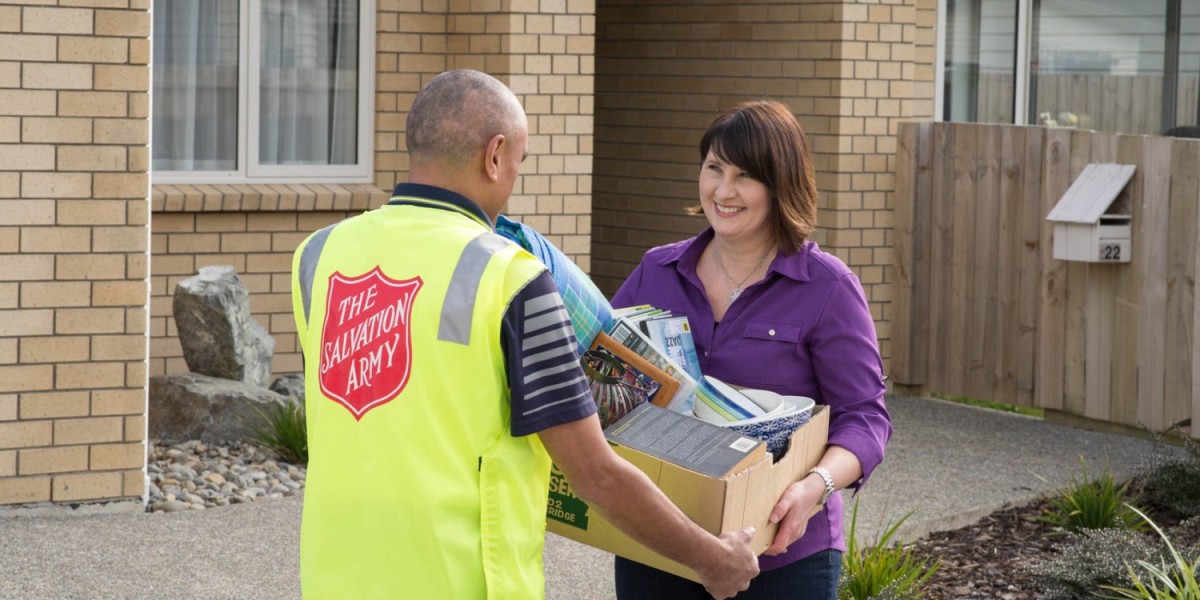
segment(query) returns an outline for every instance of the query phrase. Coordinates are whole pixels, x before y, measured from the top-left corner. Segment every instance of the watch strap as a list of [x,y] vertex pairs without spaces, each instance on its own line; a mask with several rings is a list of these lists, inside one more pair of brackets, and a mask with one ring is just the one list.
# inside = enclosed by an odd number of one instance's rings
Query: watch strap
[[824,506],[835,491],[835,486],[834,481],[829,471],[823,467],[817,466],[808,471],[809,474],[816,473],[823,481],[825,488],[819,501],[817,506]]

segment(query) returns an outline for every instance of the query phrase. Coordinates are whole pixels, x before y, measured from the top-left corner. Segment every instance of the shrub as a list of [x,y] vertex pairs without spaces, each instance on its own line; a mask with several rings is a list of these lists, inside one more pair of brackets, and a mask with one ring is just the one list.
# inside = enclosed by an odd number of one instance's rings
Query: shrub
[[1164,556],[1164,547],[1142,533],[1127,529],[1104,529],[1100,530],[1086,530],[1068,534],[1054,559],[1029,567],[1028,571],[1035,579],[1036,585],[1046,600],[1081,600],[1093,598],[1101,586],[1123,586],[1132,584],[1126,565],[1140,559]]
[[1200,557],[1189,560],[1180,553],[1168,537],[1158,525],[1136,508],[1130,507],[1152,527],[1168,550],[1169,560],[1159,559],[1153,563],[1143,559],[1127,565],[1128,574],[1133,583],[1132,587],[1103,586],[1117,595],[1107,597],[1117,599],[1142,600],[1200,600]]
[[1127,504],[1129,483],[1117,487],[1114,477],[1106,471],[1094,480],[1089,479],[1085,462],[1081,459],[1083,476],[1082,480],[1073,477],[1071,485],[1048,500],[1050,505],[1044,514],[1037,519],[1051,524],[1067,532],[1079,533],[1085,530],[1108,529],[1114,528],[1140,530],[1144,529],[1144,523]]
[[262,419],[262,423],[249,425],[256,440],[262,445],[275,451],[283,461],[295,464],[305,464],[308,460],[307,431],[303,404],[294,398],[289,397],[285,402],[274,404],[265,412],[255,404],[254,409]]
[[872,547],[860,547],[857,537],[857,522],[858,502],[856,498],[847,535],[847,551],[843,558],[843,567],[838,594],[839,600],[910,600],[923,597],[923,585],[940,568],[940,558],[925,558],[920,560],[908,549],[890,544],[898,529],[912,513],[907,514],[897,522],[886,527],[884,532]]
[[1183,519],[1200,516],[1200,446],[1195,441],[1185,438],[1183,442],[1183,452],[1166,442],[1164,434],[1150,432],[1156,443],[1150,464],[1143,479],[1146,500],[1163,511],[1176,518]]

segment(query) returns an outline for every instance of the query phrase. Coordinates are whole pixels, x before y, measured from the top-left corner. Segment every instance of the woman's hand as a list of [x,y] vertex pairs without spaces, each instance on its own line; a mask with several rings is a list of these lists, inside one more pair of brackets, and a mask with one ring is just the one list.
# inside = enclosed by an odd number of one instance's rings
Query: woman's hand
[[779,528],[771,545],[763,553],[772,556],[784,553],[790,545],[804,535],[809,519],[821,509],[818,503],[825,489],[823,480],[817,474],[811,474],[787,488],[776,505],[770,517],[770,523],[779,523]]

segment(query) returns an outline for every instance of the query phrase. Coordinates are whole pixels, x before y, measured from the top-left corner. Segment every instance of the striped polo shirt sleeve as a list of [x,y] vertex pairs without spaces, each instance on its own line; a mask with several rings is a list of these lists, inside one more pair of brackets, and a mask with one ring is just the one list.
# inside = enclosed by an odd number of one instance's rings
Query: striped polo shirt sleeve
[[504,347],[508,381],[511,393],[511,430],[513,436],[523,436],[586,417],[597,412],[586,377],[580,367],[575,337],[567,311],[549,272],[543,271],[516,295],[506,312],[502,325],[502,343]]

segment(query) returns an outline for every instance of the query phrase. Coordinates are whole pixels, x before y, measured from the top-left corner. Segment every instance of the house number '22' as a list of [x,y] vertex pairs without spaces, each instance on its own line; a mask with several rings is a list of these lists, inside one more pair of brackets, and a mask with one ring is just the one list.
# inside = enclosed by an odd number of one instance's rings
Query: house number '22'
[[1101,245],[1101,261],[1121,261],[1121,245],[1116,244]]

